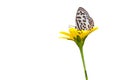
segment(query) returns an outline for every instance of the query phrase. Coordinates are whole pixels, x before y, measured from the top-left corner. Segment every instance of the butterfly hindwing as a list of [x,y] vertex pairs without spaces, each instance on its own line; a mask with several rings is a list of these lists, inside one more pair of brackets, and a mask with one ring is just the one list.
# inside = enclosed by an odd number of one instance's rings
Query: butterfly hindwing
[[84,8],[80,7],[79,7],[76,14],[76,28],[79,30],[86,30],[91,29],[94,25],[93,19],[90,17],[88,13]]

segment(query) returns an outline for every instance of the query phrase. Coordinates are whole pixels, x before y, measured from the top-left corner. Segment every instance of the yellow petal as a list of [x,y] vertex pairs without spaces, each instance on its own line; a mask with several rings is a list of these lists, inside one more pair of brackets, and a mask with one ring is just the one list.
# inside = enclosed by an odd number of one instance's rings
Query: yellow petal
[[89,35],[89,34],[97,29],[98,29],[98,27],[94,27],[90,30],[81,30],[81,33],[79,35],[81,39],[82,37],[82,39]]
[[77,30],[74,28],[69,28],[69,31],[72,38],[73,36],[73,38],[77,36],[78,34]]
[[80,34],[79,35],[81,39],[85,38],[89,33],[89,31],[87,30],[82,30]]
[[91,29],[91,33],[92,32],[98,29],[98,27],[94,27]]
[[61,31],[60,33],[66,35],[66,36],[70,36],[70,34],[66,32]]
[[73,38],[67,37],[62,37],[64,36],[58,38],[70,40],[75,40]]
[[62,38],[70,40],[73,40],[74,39],[72,35],[70,33],[64,32],[59,32],[65,36],[59,37]]

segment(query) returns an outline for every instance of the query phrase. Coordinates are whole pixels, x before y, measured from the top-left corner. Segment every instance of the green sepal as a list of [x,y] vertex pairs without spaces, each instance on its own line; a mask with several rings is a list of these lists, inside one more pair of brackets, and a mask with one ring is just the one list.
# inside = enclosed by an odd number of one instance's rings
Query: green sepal
[[80,38],[78,35],[75,39],[74,37],[74,42],[79,46],[77,47],[82,48],[84,44],[86,37],[84,38]]

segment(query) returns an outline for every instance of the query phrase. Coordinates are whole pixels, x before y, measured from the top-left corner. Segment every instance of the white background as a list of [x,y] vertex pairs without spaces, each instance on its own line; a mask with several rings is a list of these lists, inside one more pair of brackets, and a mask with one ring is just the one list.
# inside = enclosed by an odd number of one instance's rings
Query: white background
[[95,25],[100,28],[88,36],[85,43],[84,48],[84,52],[88,75],[89,80],[120,80],[120,51],[120,35],[119,37],[120,31],[120,13],[119,6],[120,8],[119,0],[1,0],[0,3],[0,80],[85,80],[83,72],[83,68],[81,58],[78,47],[76,46],[74,42],[57,38],[60,36],[59,32],[68,30],[69,25],[75,25],[75,17],[78,7],[83,7],[89,12],[90,16],[94,19]]

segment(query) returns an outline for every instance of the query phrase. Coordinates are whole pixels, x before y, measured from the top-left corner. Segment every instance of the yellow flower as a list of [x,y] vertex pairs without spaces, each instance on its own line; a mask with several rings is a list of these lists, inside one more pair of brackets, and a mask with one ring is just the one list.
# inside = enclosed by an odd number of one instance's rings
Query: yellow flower
[[60,37],[63,38],[70,40],[74,40],[73,41],[77,38],[78,35],[80,38],[81,39],[85,39],[89,34],[99,28],[97,27],[93,27],[92,29],[86,30],[79,30],[73,27],[70,27],[69,30],[69,32],[60,31],[62,32],[59,32],[65,36]]

